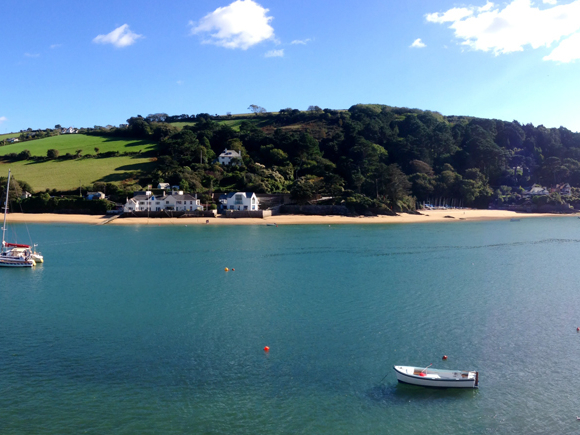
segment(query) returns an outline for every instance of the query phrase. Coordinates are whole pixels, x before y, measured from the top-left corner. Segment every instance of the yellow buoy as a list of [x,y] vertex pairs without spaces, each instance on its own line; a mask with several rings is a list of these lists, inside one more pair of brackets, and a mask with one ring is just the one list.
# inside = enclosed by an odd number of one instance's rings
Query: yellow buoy
[[224,270],[227,272],[230,270],[226,267]]

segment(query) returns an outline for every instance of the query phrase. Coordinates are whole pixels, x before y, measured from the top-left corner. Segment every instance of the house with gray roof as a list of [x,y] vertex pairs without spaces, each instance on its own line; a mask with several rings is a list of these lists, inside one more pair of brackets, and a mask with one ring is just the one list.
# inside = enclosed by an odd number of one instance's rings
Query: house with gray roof
[[219,197],[220,209],[225,210],[248,211],[255,211],[259,210],[259,200],[254,192],[233,192],[224,194]]
[[187,194],[182,191],[173,191],[169,193],[158,196],[154,195],[150,190],[145,192],[137,192],[133,198],[128,199],[124,207],[124,212],[141,211],[194,211],[203,209],[196,195]]
[[224,152],[219,155],[218,160],[219,163],[225,165],[229,165],[231,164],[236,165],[240,165],[242,161],[242,157],[241,152],[238,152],[234,150],[231,150],[225,149]]

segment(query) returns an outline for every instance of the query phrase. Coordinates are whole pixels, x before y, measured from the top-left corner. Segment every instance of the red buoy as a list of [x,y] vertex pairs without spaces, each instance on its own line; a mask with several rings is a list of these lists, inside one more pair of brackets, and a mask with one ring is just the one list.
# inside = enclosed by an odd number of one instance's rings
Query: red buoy
[[580,327],[577,327],[577,332],[580,332]]
[[447,355],[443,355],[442,360],[447,360],[448,356],[447,358]]
[[232,268],[232,271],[235,271],[235,268]]
[[426,374],[422,372],[418,375],[421,377],[425,377],[426,375]]
[[265,352],[269,352],[269,349],[271,349],[267,346],[265,346],[264,350]]

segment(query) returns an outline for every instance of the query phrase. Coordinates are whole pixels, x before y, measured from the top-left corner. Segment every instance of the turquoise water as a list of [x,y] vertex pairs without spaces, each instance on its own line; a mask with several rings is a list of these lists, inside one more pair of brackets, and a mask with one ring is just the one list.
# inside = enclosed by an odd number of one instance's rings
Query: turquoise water
[[[509,221],[410,225],[237,227],[210,226],[146,227],[38,225],[28,226],[47,262],[33,270],[0,269],[0,434],[156,434],[223,433],[324,434],[577,433],[580,403],[576,364],[580,361],[580,304],[578,254],[580,250],[580,220],[573,217]],[[431,363],[436,367],[480,371],[480,389],[467,391],[426,389],[396,384],[393,364],[425,366]],[[13,226],[20,242],[28,242],[26,226]]]

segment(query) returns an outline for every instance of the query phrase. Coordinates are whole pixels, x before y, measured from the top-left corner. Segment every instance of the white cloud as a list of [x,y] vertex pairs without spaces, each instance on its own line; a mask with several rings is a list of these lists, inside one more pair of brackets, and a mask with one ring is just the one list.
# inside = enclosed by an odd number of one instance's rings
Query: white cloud
[[135,43],[138,39],[143,38],[143,36],[135,33],[130,30],[128,24],[124,24],[114,30],[108,34],[104,35],[99,35],[93,39],[93,43],[106,44],[111,44],[118,48],[129,46]]
[[238,48],[245,50],[254,45],[269,39],[274,39],[274,30],[270,24],[273,18],[268,16],[269,9],[264,8],[253,0],[237,0],[227,6],[219,8],[203,17],[197,25],[193,22],[189,22],[192,27],[192,34],[209,33],[209,39],[203,41],[206,43],[210,43],[227,48],[234,49]]
[[34,58],[40,57],[40,54],[36,53],[24,53],[24,55],[25,57]]
[[5,116],[0,116],[0,124],[8,120],[7,119]]
[[290,43],[293,45],[305,45],[312,40],[309,38],[302,40],[294,40]]
[[52,44],[51,46],[50,44],[50,49],[54,49],[59,48],[63,45],[61,44]]
[[544,57],[543,60],[547,60],[565,63],[568,63],[580,58],[580,33],[576,33],[564,40],[547,56]]
[[271,50],[267,52],[266,52],[264,56],[268,58],[269,57],[284,57],[284,49],[279,49],[281,50]]
[[415,48],[422,48],[426,47],[426,44],[423,43],[421,39],[422,38],[417,38],[410,46],[410,47]]
[[[471,6],[462,8],[454,8],[442,13],[426,14],[427,21],[437,23],[450,23],[449,28],[455,31],[455,36],[462,44],[475,50],[490,51],[496,55],[522,51],[527,46],[537,49],[543,47],[549,47],[553,44],[580,31],[580,0],[575,0],[568,4],[549,7],[543,9],[533,6],[532,0],[513,0],[504,7],[488,2],[482,7]],[[543,60],[568,59],[567,62],[580,58],[580,51],[574,50],[576,38],[569,38],[571,42],[562,42],[563,48],[557,47]],[[556,0],[544,0],[544,3],[554,4]]]
[[549,4],[553,5],[557,4],[557,0],[543,0],[544,5],[545,4]]

